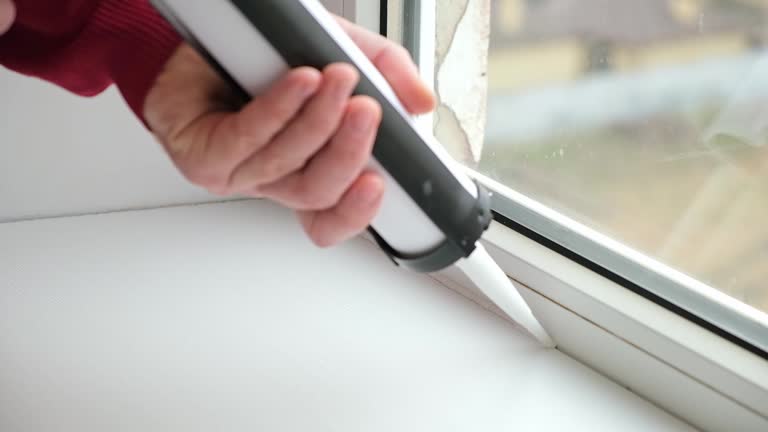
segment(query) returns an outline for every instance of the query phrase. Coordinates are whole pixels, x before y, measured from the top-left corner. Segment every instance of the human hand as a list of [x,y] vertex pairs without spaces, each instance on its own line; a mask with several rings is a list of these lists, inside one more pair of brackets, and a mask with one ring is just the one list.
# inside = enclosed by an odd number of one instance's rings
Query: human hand
[[[351,95],[359,79],[357,71],[350,65],[334,64],[321,71],[305,67],[292,70],[262,94],[241,107],[236,106],[236,96],[192,48],[183,44],[169,61],[148,95],[144,107],[146,121],[181,173],[191,182],[219,195],[241,195],[267,198],[295,210],[305,231],[316,245],[326,247],[342,242],[362,232],[376,215],[384,192],[384,183],[379,174],[366,170],[381,118],[381,108],[373,98]],[[343,27],[386,78],[408,111],[416,115],[433,110],[435,103],[434,94],[420,79],[416,68],[406,50],[383,37],[339,18]]]

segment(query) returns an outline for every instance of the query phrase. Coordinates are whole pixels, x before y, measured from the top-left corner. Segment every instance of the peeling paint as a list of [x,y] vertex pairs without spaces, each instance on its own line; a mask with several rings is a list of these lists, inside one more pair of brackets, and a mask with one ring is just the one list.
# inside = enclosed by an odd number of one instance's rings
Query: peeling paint
[[435,64],[439,67],[443,62],[447,54],[450,47],[453,43],[459,23],[466,14],[469,3],[469,0],[448,0],[450,1],[440,2],[441,6],[437,7],[436,14],[436,27],[437,31],[436,52],[436,60]]
[[474,165],[479,162],[483,146],[486,118],[487,86],[487,67],[490,26],[490,0],[454,0],[441,3],[437,10],[436,73],[436,89],[439,101],[439,106],[435,121],[436,134],[440,140],[449,150],[453,156],[465,164]]
[[460,122],[455,112],[448,106],[444,104],[440,104],[437,109],[435,115],[435,136],[440,143],[445,147],[452,156],[463,163],[468,164],[476,162],[470,148],[467,144],[469,142],[469,138],[461,127]]

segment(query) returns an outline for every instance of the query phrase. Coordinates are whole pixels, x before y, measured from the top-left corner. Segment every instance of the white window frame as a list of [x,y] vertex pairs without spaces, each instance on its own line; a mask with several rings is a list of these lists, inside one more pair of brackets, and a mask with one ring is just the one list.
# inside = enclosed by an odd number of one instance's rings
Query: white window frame
[[[768,431],[768,361],[627,288],[542,244],[495,221],[483,240],[493,256],[509,276],[521,286],[532,308],[559,344],[559,349],[700,429],[715,431]],[[402,43],[402,15],[404,7],[418,7],[420,17],[418,62],[424,78],[430,84],[434,83],[435,0],[388,0],[389,38]],[[468,173],[501,197],[543,219],[547,209],[477,172],[467,169]],[[500,315],[500,311],[491,305],[460,272],[453,269],[433,276],[439,281]],[[651,272],[666,272],[662,265],[648,261]],[[569,229],[590,231],[574,222],[569,221]],[[736,309],[749,315],[749,310],[733,304]],[[626,248],[622,252],[632,256],[635,252]],[[426,118],[424,125],[431,125],[431,118]],[[556,223],[566,223],[564,218]]]

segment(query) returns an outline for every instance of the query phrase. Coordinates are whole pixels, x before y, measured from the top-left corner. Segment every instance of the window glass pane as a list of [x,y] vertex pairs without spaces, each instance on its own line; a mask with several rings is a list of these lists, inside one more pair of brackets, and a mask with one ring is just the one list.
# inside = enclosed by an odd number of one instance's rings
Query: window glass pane
[[479,171],[591,227],[764,311],[768,311],[768,12],[768,2],[760,0],[492,0],[488,72],[487,123],[482,153],[475,166]]

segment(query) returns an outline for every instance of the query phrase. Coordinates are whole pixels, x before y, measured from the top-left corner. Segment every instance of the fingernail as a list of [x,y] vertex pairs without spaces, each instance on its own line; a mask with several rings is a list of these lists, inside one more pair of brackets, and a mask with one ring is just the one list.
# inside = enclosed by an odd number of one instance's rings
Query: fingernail
[[354,87],[351,83],[343,81],[339,81],[335,83],[332,91],[335,96],[340,99],[345,99],[349,98],[354,88]]
[[365,110],[358,110],[352,113],[350,121],[352,127],[356,132],[361,133],[366,133],[370,131],[373,127],[374,117],[369,111]]
[[332,91],[335,96],[339,98],[344,99],[348,98],[352,93],[357,85],[359,79],[357,74],[350,76],[350,74],[343,75],[339,76],[339,75],[333,77],[334,81],[332,85]]

